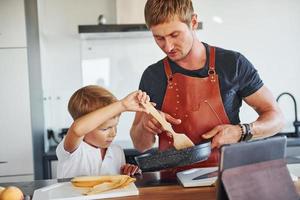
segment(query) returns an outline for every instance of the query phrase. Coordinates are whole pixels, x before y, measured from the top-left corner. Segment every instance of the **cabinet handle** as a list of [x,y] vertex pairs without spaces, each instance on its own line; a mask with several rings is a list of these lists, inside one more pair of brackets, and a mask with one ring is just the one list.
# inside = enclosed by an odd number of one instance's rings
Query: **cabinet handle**
[[0,165],[1,164],[9,163],[7,161],[0,161]]

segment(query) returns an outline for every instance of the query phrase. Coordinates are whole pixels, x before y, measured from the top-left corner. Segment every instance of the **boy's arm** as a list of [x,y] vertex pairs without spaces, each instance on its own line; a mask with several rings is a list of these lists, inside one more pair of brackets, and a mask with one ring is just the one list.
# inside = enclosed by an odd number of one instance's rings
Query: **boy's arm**
[[98,109],[79,118],[73,122],[67,133],[65,140],[64,145],[65,150],[71,153],[72,152],[76,150],[85,135],[90,132],[94,130],[100,125],[110,119],[117,115],[118,115],[123,112],[127,109],[123,106],[121,101],[117,101],[117,102],[111,104],[107,106],[100,109]]
[[142,112],[146,110],[140,105],[140,102],[144,102],[149,101],[149,97],[143,91],[137,91],[130,94],[123,99],[89,113],[75,120],[69,129],[65,138],[64,147],[66,151],[71,152],[75,151],[86,134],[94,130],[102,124],[108,120],[116,116],[125,111],[140,111]]

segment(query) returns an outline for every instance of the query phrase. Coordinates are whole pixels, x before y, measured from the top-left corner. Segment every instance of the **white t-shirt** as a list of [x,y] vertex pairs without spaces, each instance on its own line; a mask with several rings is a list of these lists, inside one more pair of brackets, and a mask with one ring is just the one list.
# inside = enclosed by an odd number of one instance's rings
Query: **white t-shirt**
[[57,145],[56,154],[58,158],[57,173],[57,178],[69,178],[79,176],[85,176],[108,175],[115,175],[120,174],[120,170],[121,166],[125,164],[125,157],[124,152],[120,146],[115,144],[111,144],[108,148],[105,156],[103,161],[101,157],[101,152],[99,148],[96,148],[90,145],[83,141],[75,151],[71,153],[67,152],[64,148],[64,140],[62,140],[58,146]]

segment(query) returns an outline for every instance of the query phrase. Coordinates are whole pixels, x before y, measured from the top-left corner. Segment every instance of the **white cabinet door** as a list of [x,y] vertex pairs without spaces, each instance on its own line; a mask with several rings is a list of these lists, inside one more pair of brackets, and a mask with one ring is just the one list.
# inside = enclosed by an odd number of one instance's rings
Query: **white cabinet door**
[[21,48],[19,49],[0,49],[0,76],[1,74],[0,83],[0,162],[4,161],[8,163],[0,164],[0,176],[24,174],[33,174],[33,162],[32,139],[30,108],[29,85],[27,59],[27,52],[26,48]]
[[26,38],[25,17],[24,4],[24,0],[0,0],[0,48],[13,47],[26,47]]

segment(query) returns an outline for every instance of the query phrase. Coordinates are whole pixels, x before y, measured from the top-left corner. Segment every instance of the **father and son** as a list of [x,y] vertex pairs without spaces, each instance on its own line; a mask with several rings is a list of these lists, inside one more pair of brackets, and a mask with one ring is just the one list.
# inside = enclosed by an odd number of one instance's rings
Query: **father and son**
[[[143,104],[150,101],[167,121],[171,123],[175,132],[185,133],[196,145],[207,139],[211,140],[212,153],[208,160],[187,167],[201,167],[218,166],[219,158],[218,148],[223,145],[272,136],[281,130],[285,124],[282,113],[270,91],[264,84],[257,71],[248,59],[239,52],[212,46],[201,41],[197,37],[195,32],[198,26],[197,16],[194,12],[192,0],[147,0],[144,11],[146,25],[152,33],[156,43],[166,55],[166,57],[151,65],[143,72],[139,86],[139,90],[131,93],[120,101],[108,90],[96,85],[92,85],[81,88],[72,95],[68,104],[68,110],[74,120],[65,137],[58,146],[56,151],[58,159],[57,174],[59,179],[80,176],[111,175],[120,174],[133,175],[141,171],[136,165],[126,164],[124,153],[120,146],[112,143],[117,133],[117,126],[121,113],[131,111],[136,112],[134,121],[130,130],[130,134],[134,147],[141,152],[151,149],[158,138],[159,151],[165,151],[173,146],[173,139],[150,114],[148,114]],[[239,112],[243,100],[258,113],[258,118],[250,123],[240,123]]]

